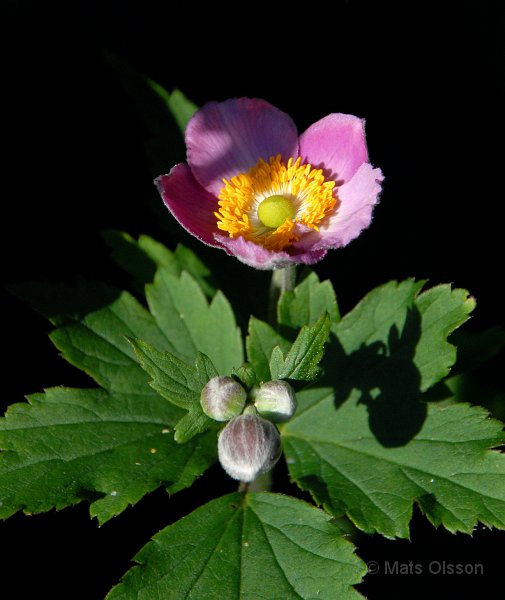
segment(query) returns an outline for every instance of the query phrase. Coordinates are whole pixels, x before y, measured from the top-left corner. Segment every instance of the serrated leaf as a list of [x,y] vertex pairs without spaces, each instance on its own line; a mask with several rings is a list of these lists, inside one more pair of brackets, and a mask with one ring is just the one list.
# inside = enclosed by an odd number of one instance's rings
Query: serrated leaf
[[162,396],[176,406],[186,409],[188,413],[175,425],[175,438],[177,442],[184,443],[213,425],[214,421],[203,413],[200,402],[200,395],[203,388],[210,379],[218,375],[217,371],[209,358],[198,352],[194,368],[168,352],[162,353],[143,341],[130,339],[131,343],[142,367],[151,377],[150,385]]
[[302,488],[310,491],[315,500],[336,516],[346,513],[358,527],[368,533],[379,532],[388,537],[408,537],[413,503],[416,502],[434,525],[442,524],[451,531],[471,532],[479,520],[489,526],[505,528],[505,455],[487,449],[503,444],[504,437],[499,422],[491,420],[483,409],[461,404],[443,408],[431,404],[421,429],[405,446],[387,447],[380,443],[370,429],[367,408],[358,402],[360,396],[356,392],[336,411],[334,394],[331,389],[317,389],[298,393],[299,410],[293,419],[282,428],[283,445],[291,475]]
[[504,376],[496,374],[490,377],[488,372],[478,373],[466,373],[457,375],[446,380],[446,388],[448,393],[444,404],[450,404],[456,402],[466,402],[480,405],[486,408],[492,416],[501,421],[505,421],[505,393]]
[[348,514],[358,526],[368,532],[378,531],[388,536],[406,536],[415,499],[435,524],[442,523],[451,530],[470,531],[479,519],[488,525],[505,526],[505,464],[503,456],[486,450],[501,443],[500,427],[497,423],[486,419],[486,412],[466,407],[448,407],[428,406],[422,402],[422,392],[446,375],[456,356],[455,349],[445,340],[451,331],[464,321],[473,307],[473,302],[464,290],[452,290],[447,286],[438,286],[418,296],[421,286],[410,280],[399,284],[392,282],[373,291],[333,329],[336,337],[327,353],[327,380],[332,380],[333,388],[300,393],[298,413],[282,429],[285,450],[292,477],[335,515]]
[[262,493],[244,495],[236,493],[212,501],[155,535],[152,541],[139,552],[135,558],[138,563],[108,595],[107,600],[135,600],[142,598],[226,600],[281,599],[356,599],[361,596],[351,586],[359,583],[366,570],[364,563],[353,554],[353,546],[342,537],[342,533],[326,514],[298,500],[276,494]]
[[[172,346],[159,328],[151,314],[130,294],[102,284],[80,280],[76,287],[64,284],[32,283],[11,286],[10,290],[17,296],[25,300],[36,310],[59,327],[49,336],[67,361],[84,371],[108,391],[135,397],[152,397],[156,394],[148,384],[148,377],[138,364],[133,350],[126,340],[126,336],[141,337],[162,350],[172,350]],[[174,419],[180,418],[176,413]]]
[[446,340],[449,334],[467,320],[468,316],[475,307],[475,301],[464,289],[451,289],[451,285],[439,285],[419,295],[416,299],[415,304],[422,317],[421,329],[422,333],[414,355],[414,362],[421,375],[421,382],[420,389],[424,391],[446,376],[456,361],[456,348]]
[[505,390],[503,373],[497,360],[494,365],[483,364],[495,356],[503,348],[505,341],[505,331],[499,327],[494,327],[484,331],[470,334],[463,331],[456,331],[450,338],[451,342],[457,346],[457,359],[448,377],[439,383],[430,390],[430,398],[445,405],[456,402],[466,402],[483,406],[496,418],[505,421]]
[[[243,351],[241,335],[230,304],[219,290],[209,305],[200,287],[191,275],[186,272],[177,277],[162,269],[158,271],[153,284],[145,287],[149,307],[166,339],[170,341],[171,348],[164,348],[186,362],[192,363],[195,359],[198,351],[209,357],[221,375],[228,375],[243,363]],[[158,349],[164,349],[158,345]]]
[[172,350],[172,344],[162,333],[151,314],[144,308],[128,292],[120,292],[115,300],[96,310],[74,320],[67,319],[67,323],[51,333],[50,338],[66,360],[87,373],[106,390],[120,394],[139,397],[151,397],[155,394],[148,384],[148,378],[138,364],[133,350],[127,341],[126,336],[141,337],[163,350]]
[[287,291],[282,294],[278,302],[277,315],[279,325],[294,329],[298,329],[305,325],[311,325],[327,313],[332,323],[339,322],[339,311],[333,286],[329,280],[321,282],[315,272],[311,272],[293,291]]
[[145,285],[153,282],[155,274],[158,268],[163,268],[173,275],[178,277],[184,269],[193,276],[207,296],[212,297],[217,291],[210,271],[196,254],[181,244],[177,246],[176,251],[172,252],[161,243],[146,235],[140,235],[137,241],[127,233],[113,230],[102,231],[102,236],[112,252],[112,257],[117,264],[133,277],[133,284],[136,290],[143,294]]
[[[149,384],[149,377],[139,365],[134,351],[125,337],[141,337],[161,350],[169,350],[173,347],[150,313],[129,294],[101,285],[80,284],[77,288],[61,285],[36,284],[17,286],[14,292],[23,297],[28,297],[34,307],[51,319],[59,328],[51,334],[51,338],[67,360],[90,375],[110,393],[118,422],[128,419],[134,403],[145,407],[153,403],[153,409],[160,401],[163,405],[163,422],[173,433],[173,426],[182,420],[179,426],[183,433],[185,424],[189,426],[180,408],[160,397]],[[163,479],[158,479],[155,484],[141,479],[139,488],[122,497],[126,500],[109,495],[98,501],[96,510],[103,521],[120,511],[130,502],[137,501],[136,492],[142,495],[163,483]],[[84,477],[88,469],[94,469],[92,456],[85,455],[76,464],[76,472],[62,467],[57,485],[72,490],[63,502],[68,504],[89,496],[83,483],[82,493],[74,489],[74,483],[80,481],[76,474],[80,468]],[[191,484],[195,475],[192,464],[201,465],[204,470],[210,463],[205,457],[209,450],[204,448],[202,458],[197,455],[199,440],[189,445],[196,453],[193,457],[190,452],[187,466],[177,482],[169,482],[168,487],[173,492]],[[37,450],[32,447],[36,438],[24,438],[32,478],[45,477],[47,470],[44,462],[31,464],[29,455]],[[56,493],[47,488],[45,497],[40,487],[40,510],[44,510],[58,501]],[[110,486],[105,475],[96,484],[96,490],[101,493],[107,487],[115,488],[114,471],[110,471]],[[41,436],[50,438],[49,426]],[[213,436],[212,459],[215,454],[215,436]],[[170,433],[172,447],[179,448]],[[105,507],[112,503],[116,508],[110,510]],[[74,435],[80,435],[77,426]],[[43,404],[52,410],[53,405]],[[86,444],[89,440],[83,438],[82,443]],[[48,424],[52,414],[49,409]],[[82,430],[82,435],[86,436],[86,430]]]
[[[147,493],[163,485],[173,494],[189,485],[216,460],[216,441],[214,432],[210,432],[183,446],[174,441],[172,423],[174,408],[167,401],[155,394],[148,398],[109,394],[104,390],[53,388],[42,394],[34,394],[28,398],[29,402],[12,405],[0,422],[0,514],[4,519],[20,509],[32,513],[46,511],[53,507],[60,509],[84,500],[91,501],[90,513],[103,523],[137,501]],[[180,409],[174,409],[180,416]]]
[[319,373],[318,365],[323,356],[325,343],[327,342],[331,324],[327,313],[312,325],[302,327],[297,337],[285,358],[279,346],[273,350],[270,361],[270,371],[273,379],[287,379],[305,381],[310,381],[316,378]]
[[270,368],[270,358],[275,347],[278,346],[282,352],[288,352],[291,344],[278,333],[268,324],[252,316],[249,322],[248,335],[246,339],[246,345],[248,360],[253,367],[259,381],[267,381],[272,379]]
[[178,244],[175,251],[175,255],[177,262],[180,266],[181,270],[187,271],[198,283],[206,295],[210,298],[214,296],[217,290],[216,284],[213,278],[210,270],[200,259],[196,253],[182,244]]
[[177,261],[172,252],[148,236],[141,236],[138,241],[125,232],[112,230],[102,231],[102,237],[111,250],[112,259],[133,278],[133,286],[138,292],[143,293],[145,284],[153,281],[155,273],[158,267],[162,266],[174,274],[179,274]]
[[49,320],[53,325],[58,326],[74,322],[82,318],[87,314],[114,302],[121,294],[120,290],[111,286],[95,281],[91,281],[78,278],[75,286],[62,283],[36,282],[29,282],[5,286],[13,295],[27,303],[31,308]]
[[[475,301],[462,289],[451,290],[450,285],[440,285],[418,295],[425,282],[405,281],[398,283],[393,281],[378,287],[367,295],[354,309],[331,329],[336,337],[336,369],[340,371],[339,377],[345,376],[345,380],[359,379],[371,389],[380,377],[378,371],[387,367],[391,370],[397,369],[396,381],[401,383],[402,373],[399,366],[407,370],[405,378],[418,379],[410,382],[417,392],[426,390],[447,375],[456,358],[456,348],[446,340],[448,335],[467,320],[469,314],[475,306]],[[388,361],[382,360],[381,356],[387,357]],[[340,361],[344,361],[345,365],[340,367]]]
[[[99,284],[81,282],[78,287],[44,284],[25,284],[12,289],[15,294],[29,301],[34,308],[61,326],[49,335],[65,359],[92,376],[94,380],[110,392],[147,397],[156,395],[148,383],[148,377],[137,361],[135,353],[126,338],[139,338],[161,350],[193,363],[199,350],[209,348],[225,375],[231,371],[230,363],[237,361],[239,366],[242,361],[242,342],[231,308],[223,295],[219,292],[209,306],[198,284],[186,273],[179,277],[169,275],[165,269],[161,269],[154,285],[149,287],[149,296],[153,313],[157,320],[130,294]],[[215,327],[211,330],[225,346],[221,348],[219,344],[212,345],[208,335],[199,333],[205,319]],[[186,307],[189,326],[179,313],[180,307]],[[181,416],[176,414],[174,424]],[[223,335],[217,336],[218,329]],[[177,303],[174,307],[173,298]]]

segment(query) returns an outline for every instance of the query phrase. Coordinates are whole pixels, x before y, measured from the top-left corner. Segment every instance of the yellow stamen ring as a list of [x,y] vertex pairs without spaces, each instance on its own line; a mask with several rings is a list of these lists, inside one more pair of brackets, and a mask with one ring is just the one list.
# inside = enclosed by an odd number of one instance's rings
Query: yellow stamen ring
[[219,211],[214,213],[218,220],[217,227],[228,234],[232,238],[242,236],[246,239],[259,244],[270,250],[281,251],[299,239],[294,227],[299,223],[318,231],[318,226],[334,209],[338,201],[334,193],[335,182],[325,180],[321,169],[315,169],[309,164],[301,164],[301,157],[294,160],[290,158],[286,163],[282,162],[281,155],[277,155],[266,162],[262,159],[246,173],[240,173],[229,180],[223,179],[224,186],[219,192]]

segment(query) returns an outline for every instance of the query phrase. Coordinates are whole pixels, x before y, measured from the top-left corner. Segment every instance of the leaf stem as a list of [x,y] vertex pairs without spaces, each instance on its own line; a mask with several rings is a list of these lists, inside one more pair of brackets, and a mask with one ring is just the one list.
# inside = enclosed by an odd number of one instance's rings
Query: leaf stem
[[292,265],[285,268],[273,270],[271,280],[269,297],[268,320],[272,326],[277,326],[277,303],[283,292],[293,290],[295,286],[296,276],[296,265]]

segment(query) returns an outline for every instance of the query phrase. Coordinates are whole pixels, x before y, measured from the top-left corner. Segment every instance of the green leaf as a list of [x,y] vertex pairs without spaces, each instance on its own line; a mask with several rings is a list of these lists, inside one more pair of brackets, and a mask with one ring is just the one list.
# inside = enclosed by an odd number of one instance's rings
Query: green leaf
[[149,79],[149,83],[151,87],[165,102],[176,121],[182,133],[184,134],[187,124],[198,108],[195,104],[184,95],[180,90],[176,89],[170,94],[161,86],[157,83]]
[[334,392],[328,388],[299,392],[299,412],[282,429],[283,445],[291,475],[302,488],[310,491],[315,500],[336,516],[347,514],[358,527],[368,533],[379,532],[388,537],[408,537],[413,503],[416,502],[434,525],[443,524],[448,530],[470,533],[479,521],[489,526],[505,528],[505,455],[487,449],[500,445],[504,440],[500,422],[489,419],[486,410],[461,404],[444,408],[431,404],[421,429],[405,446],[389,447],[382,445],[370,428],[367,406],[359,403],[359,393],[353,393],[349,400],[336,409]]
[[61,283],[37,282],[29,282],[5,286],[13,295],[27,303],[31,308],[49,320],[52,324],[59,326],[74,322],[82,318],[87,314],[103,307],[116,301],[122,292],[118,289],[100,282],[85,280],[79,277],[75,286]]
[[[439,285],[419,295],[424,283],[408,279],[399,283],[393,281],[378,287],[367,295],[354,309],[332,328],[339,344],[337,360],[344,354],[345,369],[341,368],[339,376],[347,374],[346,379],[356,378],[358,373],[370,382],[377,377],[377,368],[371,373],[367,362],[375,363],[382,370],[385,361],[376,358],[382,355],[387,356],[389,368],[405,367],[412,374],[413,367],[407,368],[411,362],[417,371],[416,391],[424,391],[446,376],[456,359],[456,348],[447,341],[447,336],[466,320],[475,306],[475,302],[466,290],[458,289],[452,290],[450,285]],[[402,372],[397,372],[393,377],[401,379]],[[364,359],[368,365],[364,370]]]
[[416,298],[415,306],[422,316],[421,329],[422,333],[414,355],[414,362],[421,375],[421,384],[420,389],[424,391],[446,376],[456,361],[456,348],[451,344],[447,342],[448,335],[468,319],[468,315],[475,309],[475,299],[469,296],[467,290],[457,289],[452,290],[450,285],[440,285],[426,291]]
[[505,378],[500,364],[496,373],[489,369],[483,369],[482,371],[460,374],[445,380],[446,387],[445,404],[460,402],[466,402],[479,405],[484,407],[498,420],[505,421]]
[[305,381],[310,381],[315,379],[318,375],[320,371],[318,365],[323,356],[324,348],[324,344],[327,342],[331,324],[328,315],[324,314],[314,325],[308,326],[304,326],[300,331],[296,339],[290,349],[285,358],[279,345],[273,350],[270,361],[270,370],[273,379],[287,379]]
[[[53,286],[40,284],[17,286],[13,291],[20,296],[30,298],[33,306],[48,317],[59,327],[50,336],[67,360],[90,375],[110,393],[109,397],[104,390],[95,390],[113,404],[111,410],[119,422],[128,421],[136,406],[145,411],[152,405],[152,411],[160,402],[163,406],[163,425],[170,428],[171,445],[163,457],[166,461],[170,451],[176,448],[174,459],[183,470],[179,478],[153,476],[153,481],[140,478],[138,487],[119,498],[110,495],[107,489],[117,490],[122,480],[116,481],[114,467],[104,470],[99,480],[85,479],[87,471],[95,469],[92,452],[75,462],[76,470],[62,468],[55,485],[72,490],[63,500],[64,505],[86,498],[94,499],[93,493],[108,493],[103,500],[98,500],[96,511],[102,521],[123,509],[126,505],[164,482],[172,492],[191,484],[195,475],[200,474],[215,458],[215,434],[211,433],[192,442],[181,456],[187,458],[187,468],[177,457],[179,445],[173,439],[173,427],[178,422],[182,437],[194,436],[195,426],[188,419],[184,422],[184,410],[164,399],[149,385],[149,377],[139,364],[134,350],[128,342],[127,337],[141,338],[161,350],[172,351],[173,345],[150,313],[129,294],[101,285],[80,283],[76,288],[62,285]],[[38,451],[33,445],[39,443],[43,446],[45,438],[51,446],[52,411],[54,403],[45,402],[39,412],[47,414],[47,427],[42,428],[41,443],[32,436],[25,436],[23,440],[32,479],[47,478],[47,470],[44,461],[30,462],[30,456]],[[195,287],[208,311],[214,310],[213,316],[222,318],[225,327],[233,317],[229,315],[227,302],[218,294],[209,308],[198,285],[192,280],[191,294]],[[56,491],[38,487],[40,511],[54,505],[60,506]],[[96,443],[86,438],[87,430],[77,427],[70,434],[75,437],[82,434],[83,445]],[[200,439],[212,439],[212,449],[199,450]],[[113,425],[104,423],[100,426],[106,442],[108,429],[113,433]],[[105,507],[112,503],[115,508],[109,509]],[[185,272],[181,279],[190,278]],[[81,469],[83,480],[77,476]],[[163,309],[161,300],[158,309]],[[82,394],[78,389],[73,394]],[[203,368],[211,369],[206,363]],[[81,482],[90,480],[89,485]]]
[[326,514],[298,500],[271,493],[260,493],[244,495],[236,493],[212,501],[155,535],[152,541],[139,552],[135,558],[138,563],[108,595],[106,600],[132,600],[142,598],[227,600],[280,599],[355,599],[362,597],[351,586],[360,582],[366,571],[365,564],[353,554],[353,546],[343,538],[340,530]]
[[505,331],[499,327],[494,327],[484,331],[470,334],[463,331],[457,331],[449,338],[457,347],[457,360],[448,377],[439,383],[430,390],[430,399],[447,404],[458,402],[466,402],[483,406],[496,418],[500,420],[505,420],[505,380],[499,356],[492,363],[486,362],[494,357],[503,348],[505,341]]
[[[156,275],[154,283],[146,287],[146,295],[150,309],[171,347],[165,348],[153,344],[159,349],[167,350],[182,360],[189,363],[193,363],[199,351],[209,357],[221,375],[228,375],[243,363],[243,351],[241,335],[230,304],[221,292],[217,292],[209,305],[201,289],[193,277],[186,272],[177,277],[164,270],[160,270]],[[143,336],[131,336],[145,339]]]
[[112,230],[102,231],[102,237],[111,250],[113,260],[133,278],[133,286],[138,292],[143,293],[145,284],[152,282],[158,267],[163,267],[174,274],[179,274],[179,268],[174,254],[162,245],[147,236],[140,236],[138,241],[125,232]]
[[136,290],[143,294],[145,284],[153,282],[155,274],[158,268],[163,268],[173,275],[179,276],[184,269],[195,278],[206,295],[211,298],[216,293],[216,289],[211,272],[193,251],[180,244],[177,247],[175,253],[172,252],[162,244],[147,235],[141,235],[137,241],[126,233],[113,230],[102,231],[102,236],[112,251],[112,256],[116,263],[133,277],[133,283]]
[[505,345],[505,330],[500,327],[493,327],[484,331],[470,334],[463,331],[456,331],[451,337],[451,341],[457,348],[457,360],[451,372],[452,376],[470,371],[475,369],[496,355]]
[[316,500],[337,516],[345,513],[364,531],[406,537],[413,504],[416,500],[434,524],[443,523],[449,530],[470,532],[479,520],[491,526],[505,527],[505,456],[487,450],[503,441],[499,423],[487,419],[486,411],[462,405],[443,407],[422,403],[423,392],[447,374],[456,357],[455,348],[447,342],[447,336],[468,317],[475,303],[464,290],[451,290],[449,286],[438,286],[419,295],[422,284],[410,280],[398,284],[393,282],[375,289],[333,328],[335,337],[326,356],[327,380],[332,382],[332,387],[298,393],[299,408],[293,419],[281,427],[285,452],[291,475],[303,489],[309,490]]
[[188,413],[175,425],[175,438],[177,442],[183,443],[214,425],[214,421],[203,413],[200,403],[200,395],[203,388],[210,379],[218,374],[211,361],[204,355],[198,352],[194,368],[169,353],[161,353],[148,344],[139,340],[129,339],[142,367],[151,377],[150,385],[160,394],[176,406],[186,409]]
[[125,337],[141,337],[162,350],[169,350],[173,347],[163,334],[148,311],[140,305],[136,299],[126,292],[120,292],[116,299],[102,307],[81,317],[70,319],[70,315],[67,323],[50,334],[51,339],[67,361],[88,373],[98,383],[108,391],[134,397],[152,397],[156,395],[148,384],[148,378],[138,364],[133,350]]
[[[107,391],[133,397],[145,398],[157,396],[148,383],[148,377],[138,364],[133,350],[125,336],[140,337],[162,350],[171,350],[173,347],[159,328],[151,314],[130,294],[102,284],[80,280],[76,287],[63,284],[33,283],[11,286],[12,293],[25,300],[36,310],[59,327],[49,336],[67,361],[86,372]],[[174,412],[174,424],[180,417],[180,413]]]
[[257,375],[254,369],[250,363],[245,363],[238,368],[232,371],[232,376],[241,383],[242,386],[248,391],[258,382]]
[[180,91],[176,90],[171,94],[160,85],[147,77],[136,72],[119,56],[107,52],[106,57],[142,120],[147,136],[144,146],[153,177],[168,171],[175,164],[185,158],[184,130],[188,120],[196,110],[196,106],[183,95]]
[[298,329],[305,325],[311,325],[327,313],[332,323],[338,322],[339,318],[339,312],[334,290],[331,282],[327,280],[321,283],[316,273],[312,272],[292,291],[284,292],[280,298],[278,304],[278,321],[279,325],[288,327],[294,329]]
[[181,270],[187,271],[198,283],[206,295],[210,298],[214,296],[217,290],[215,281],[210,270],[200,259],[194,252],[182,244],[178,244],[175,251],[175,255],[177,262],[180,266]]
[[279,334],[268,324],[254,317],[250,317],[248,335],[246,339],[246,345],[248,360],[253,367],[259,381],[267,381],[272,379],[270,368],[270,360],[273,350],[278,345],[283,352],[288,352],[291,344]]
[[90,513],[103,523],[137,501],[147,493],[163,484],[171,494],[187,487],[215,461],[216,447],[215,433],[210,432],[183,446],[176,443],[173,436],[173,407],[156,393],[149,398],[110,394],[103,390],[52,388],[43,393],[28,397],[29,403],[13,404],[0,422],[0,516],[5,518],[21,509],[31,513],[46,511],[53,507],[60,509],[84,500],[91,501]]

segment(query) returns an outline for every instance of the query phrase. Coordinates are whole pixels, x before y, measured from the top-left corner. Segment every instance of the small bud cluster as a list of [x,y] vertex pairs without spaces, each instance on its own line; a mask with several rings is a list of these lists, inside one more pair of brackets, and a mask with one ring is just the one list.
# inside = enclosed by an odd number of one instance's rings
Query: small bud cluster
[[219,435],[218,444],[218,454],[222,467],[232,478],[246,482],[251,482],[260,474],[272,469],[280,455],[280,436],[275,424],[289,420],[295,413],[297,404],[294,391],[289,384],[281,380],[269,381],[253,388],[250,395],[251,402],[247,405],[247,392],[234,378],[221,376],[212,378],[201,391],[201,405],[205,414],[216,421],[229,422]]

